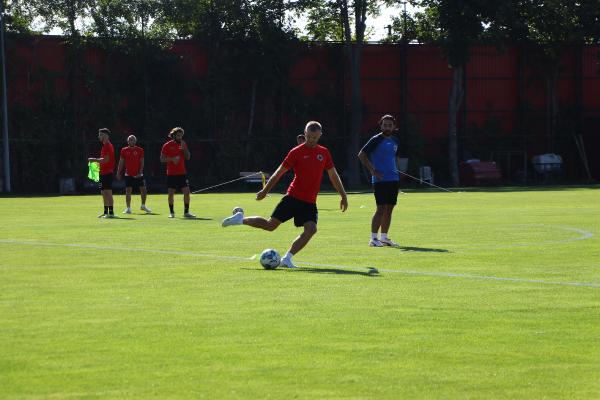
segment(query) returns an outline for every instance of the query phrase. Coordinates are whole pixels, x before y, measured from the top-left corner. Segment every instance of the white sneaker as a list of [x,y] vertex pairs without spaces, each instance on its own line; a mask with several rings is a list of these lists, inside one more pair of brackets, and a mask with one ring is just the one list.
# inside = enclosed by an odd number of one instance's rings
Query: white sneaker
[[105,214],[106,215],[108,214],[102,213],[98,215],[98,218],[105,218]]
[[167,218],[175,218],[175,214],[173,213],[169,213],[169,217]]
[[384,245],[380,240],[376,239],[371,239],[369,243],[369,246],[372,247],[383,247]]
[[398,243],[395,242],[388,238],[386,239],[380,239],[379,241],[385,246],[397,247],[399,246]]
[[222,227],[225,227],[235,225],[241,225],[243,222],[244,217],[243,212],[238,212],[233,215],[224,219],[222,222]]
[[279,267],[290,268],[290,269],[299,268],[295,265],[294,265],[290,259],[284,257],[284,258],[281,259]]
[[132,212],[130,207],[128,207],[121,213],[126,214],[131,214]]
[[141,205],[140,210],[145,211],[146,213],[150,213],[153,211],[144,205]]
[[190,218],[191,219],[196,218],[196,215],[193,214],[189,212],[185,212],[187,213],[184,213],[184,217],[186,218]]

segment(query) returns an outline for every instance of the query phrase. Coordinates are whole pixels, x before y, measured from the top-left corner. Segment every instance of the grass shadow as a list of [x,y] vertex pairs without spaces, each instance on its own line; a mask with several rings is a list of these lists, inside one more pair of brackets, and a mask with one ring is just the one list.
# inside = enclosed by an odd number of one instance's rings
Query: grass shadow
[[183,218],[178,218],[182,220],[197,221],[212,221],[215,219],[210,218],[196,217],[192,218],[188,218],[182,217]]
[[371,277],[376,277],[380,276],[378,272],[372,272],[372,270],[366,271],[361,271],[341,269],[329,268],[320,268],[300,267],[295,269],[281,268],[272,269],[272,270],[253,268],[241,268],[242,270],[253,271],[283,272],[307,273],[333,274],[338,275],[359,275]]
[[371,272],[374,270],[365,271],[361,271],[345,269],[329,268],[317,268],[305,267],[301,267],[296,269],[290,269],[289,271],[293,272],[312,273],[325,274],[348,275],[359,275],[371,277],[375,277],[380,276],[377,272]]
[[450,251],[446,249],[432,248],[428,248],[409,246],[396,246],[392,247],[402,251],[411,252],[428,252],[445,253],[449,253]]

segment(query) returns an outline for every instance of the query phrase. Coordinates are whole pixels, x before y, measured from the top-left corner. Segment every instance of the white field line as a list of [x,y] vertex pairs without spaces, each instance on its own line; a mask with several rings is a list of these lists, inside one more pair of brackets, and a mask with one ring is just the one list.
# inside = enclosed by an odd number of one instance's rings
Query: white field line
[[[536,227],[544,227],[558,229],[577,233],[579,236],[569,238],[562,240],[555,240],[535,242],[525,243],[495,244],[478,244],[454,245],[456,247],[465,249],[474,248],[487,248],[491,249],[520,247],[539,246],[561,244],[590,239],[595,235],[593,233],[582,229],[565,226],[560,226],[541,224],[524,224],[519,226]],[[433,244],[431,246],[435,247],[439,245]]]
[[[127,248],[89,244],[58,243],[31,241],[4,239],[0,239],[0,244],[8,244],[41,247],[62,247],[82,249],[118,251],[129,252],[140,252],[158,254],[169,254],[186,256],[245,261],[255,261],[256,255],[249,257],[227,256],[187,251],[134,248]],[[417,276],[424,276],[478,280],[507,281],[521,283],[532,283],[548,285],[595,287],[600,287],[600,283],[588,282],[569,282],[549,281],[534,279],[528,279],[507,277],[487,276],[463,274],[444,272],[419,271],[386,269],[378,269],[379,272],[394,273]],[[325,264],[305,262],[298,262],[297,265],[303,266],[326,267],[351,270],[364,269],[368,270],[373,267],[341,265],[333,264]]]
[[121,247],[105,246],[90,244],[56,243],[32,241],[24,241],[5,239],[0,239],[0,243],[8,244],[23,245],[42,247],[66,247],[83,249],[102,250],[125,252],[141,252],[159,254],[167,254],[209,258],[216,259],[245,260],[249,261],[254,259],[255,257],[224,256],[206,253],[201,253],[188,251],[172,250],[151,249],[135,248],[129,247],[125,248]]

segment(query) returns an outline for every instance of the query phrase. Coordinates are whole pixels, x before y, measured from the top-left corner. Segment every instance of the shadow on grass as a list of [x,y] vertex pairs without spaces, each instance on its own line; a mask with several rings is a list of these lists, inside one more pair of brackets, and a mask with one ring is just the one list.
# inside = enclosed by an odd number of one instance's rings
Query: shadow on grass
[[402,251],[411,252],[430,252],[445,253],[449,253],[450,251],[446,249],[430,248],[417,247],[409,246],[396,246],[392,247]]
[[361,271],[345,269],[329,268],[319,268],[302,267],[295,269],[289,269],[290,272],[305,273],[331,274],[340,275],[360,275],[370,277],[376,277],[380,276],[377,272],[373,272],[373,270],[365,271]]
[[338,275],[359,275],[371,277],[376,277],[380,276],[378,272],[373,272],[373,270],[365,271],[348,270],[344,269],[326,268],[320,268],[300,267],[296,269],[278,268],[270,270],[254,268],[241,268],[242,270],[255,271],[265,271],[273,273],[277,272],[310,273],[331,274]]
[[188,218],[182,217],[184,218],[180,218],[181,220],[198,221],[213,221],[213,219],[211,218],[196,217],[192,218]]

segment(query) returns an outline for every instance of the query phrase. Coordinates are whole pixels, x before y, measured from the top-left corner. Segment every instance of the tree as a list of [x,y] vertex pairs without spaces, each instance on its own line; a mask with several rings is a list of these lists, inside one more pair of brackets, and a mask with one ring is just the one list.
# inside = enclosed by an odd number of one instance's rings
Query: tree
[[509,40],[536,46],[539,51],[535,53],[540,70],[545,82],[547,98],[546,109],[546,130],[547,140],[546,147],[548,152],[556,151],[555,139],[558,133],[559,104],[557,84],[561,60],[567,46],[579,46],[585,44],[597,43],[600,38],[600,6],[597,0],[568,1],[564,0],[514,0],[502,4],[496,18],[490,19],[490,30],[503,33],[504,37]]
[[453,185],[459,185],[458,160],[457,118],[464,99],[464,78],[465,66],[469,58],[469,48],[474,43],[480,41],[484,34],[485,15],[492,15],[497,3],[492,0],[421,0],[412,2],[424,8],[424,11],[416,14],[416,36],[420,42],[439,44],[452,72],[452,84],[449,95],[448,110],[449,114],[448,129],[448,153],[450,177]]
[[33,31],[32,27],[35,15],[30,3],[22,0],[8,0],[4,8],[5,17],[4,19],[6,32],[13,33],[30,33]]
[[347,168],[345,172],[348,187],[357,187],[360,183],[360,175],[359,164],[356,157],[359,150],[360,133],[362,126],[362,103],[360,79],[360,72],[363,46],[365,41],[368,17],[378,15],[381,5],[391,3],[391,1],[367,0],[298,0],[295,5],[295,10],[307,13],[308,21],[306,28],[308,32],[308,39],[315,40],[342,40],[350,68],[351,90],[351,113],[350,130],[347,151]]

